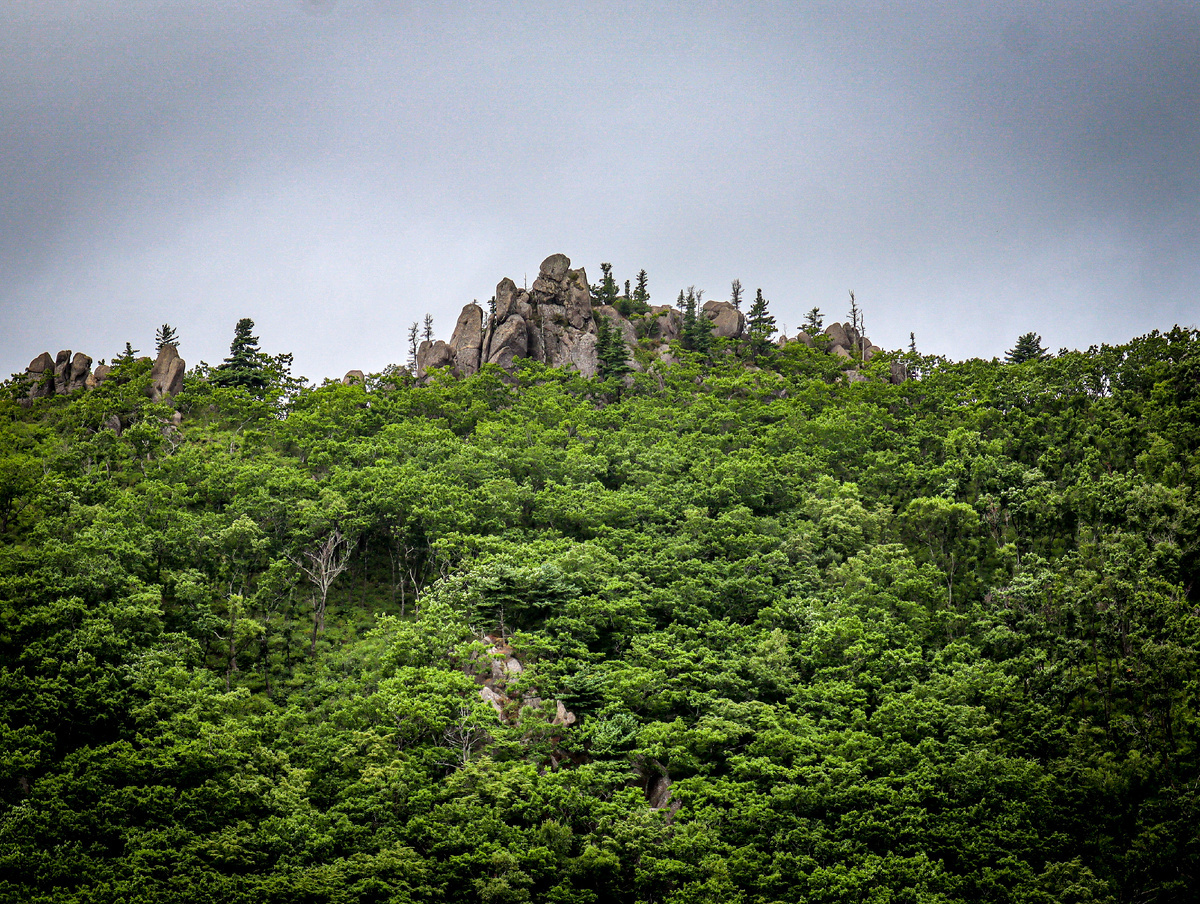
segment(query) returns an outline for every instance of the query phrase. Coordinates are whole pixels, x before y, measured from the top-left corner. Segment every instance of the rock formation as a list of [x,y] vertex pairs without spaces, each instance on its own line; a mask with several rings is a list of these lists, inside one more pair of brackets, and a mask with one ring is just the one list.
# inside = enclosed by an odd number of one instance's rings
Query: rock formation
[[151,383],[148,389],[151,400],[158,401],[172,397],[181,391],[187,363],[180,357],[176,346],[169,342],[162,346],[151,370]]
[[[38,399],[95,389],[104,383],[113,367],[102,363],[92,372],[92,358],[81,352],[72,354],[71,350],[61,350],[53,359],[47,351],[32,360],[26,369],[25,380],[28,387],[26,397],[20,401],[26,406]],[[181,391],[187,364],[179,355],[175,344],[165,344],[151,366],[151,382],[146,392],[153,401],[168,399]],[[138,360],[151,361],[147,356]]]
[[365,375],[363,371],[355,369],[347,372],[342,379],[341,384],[347,386],[355,384],[365,385]]
[[[517,358],[528,358],[558,367],[571,367],[586,376],[593,376],[598,368],[595,338],[598,325],[592,309],[590,289],[584,269],[571,269],[569,257],[555,253],[543,261],[537,277],[528,290],[519,289],[511,279],[505,277],[496,287],[494,313],[485,326],[482,309],[472,303],[462,310],[449,343],[425,341],[418,350],[417,377],[424,377],[432,368],[449,366],[458,377],[473,374],[484,364],[495,364],[510,370]],[[631,347],[637,342],[631,323],[614,310],[606,309],[598,312],[609,317]]]
[[704,303],[702,309],[704,314],[713,324],[713,335],[720,338],[739,339],[745,336],[746,321],[744,315],[729,302],[711,300]]
[[53,359],[48,352],[44,352],[31,361],[26,370],[25,378],[28,388],[26,403],[30,403],[34,400],[55,395],[63,395],[87,388],[91,388],[92,382],[91,366],[92,358],[82,353],[72,354],[71,350],[60,350]]

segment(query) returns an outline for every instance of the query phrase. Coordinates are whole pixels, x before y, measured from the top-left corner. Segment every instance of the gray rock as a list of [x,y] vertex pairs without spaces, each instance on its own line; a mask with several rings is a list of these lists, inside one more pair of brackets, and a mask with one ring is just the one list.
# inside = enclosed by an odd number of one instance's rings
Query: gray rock
[[849,383],[867,382],[869,378],[855,369],[851,369],[844,372],[846,378]]
[[365,374],[360,370],[351,370],[346,373],[342,379],[342,385],[348,386],[354,384],[365,385]]
[[703,304],[703,312],[713,323],[713,335],[717,337],[735,339],[743,337],[745,329],[745,316],[729,302],[711,300]]
[[425,377],[430,370],[453,365],[453,353],[449,345],[441,340],[432,341],[424,340],[418,350],[416,375],[418,379]]
[[26,380],[29,386],[28,393],[28,398],[32,400],[49,397],[55,393],[55,362],[48,352],[44,352],[30,363],[26,370]]
[[459,316],[449,344],[453,355],[453,366],[455,374],[459,376],[469,376],[479,370],[483,335],[483,311],[478,305],[472,303],[465,306]]
[[552,721],[553,725],[568,727],[576,723],[577,719],[575,714],[566,709],[562,701],[558,700],[556,703],[556,713]]
[[526,356],[528,349],[528,335],[526,322],[524,318],[510,314],[508,318],[497,327],[491,338],[487,363],[496,364],[507,369],[512,367],[514,359]]
[[798,332],[794,340],[794,341],[803,343],[806,346],[811,348],[813,345],[813,339],[808,333],[802,330]]
[[661,340],[667,342],[674,341],[680,338],[682,331],[682,314],[672,306],[665,305],[652,306],[651,310],[655,318],[656,326],[655,336]]
[[847,349],[851,347],[851,342],[843,325],[839,323],[834,323],[825,328],[825,334],[830,338],[829,349],[831,351],[839,347]]
[[559,253],[550,255],[542,263],[539,269],[539,277],[556,284],[562,280],[570,267],[570,260],[566,255]]
[[89,377],[86,382],[87,388],[91,389],[102,385],[107,378],[111,370],[111,366],[106,364],[100,364]]
[[492,706],[498,715],[502,720],[504,716],[504,706],[510,701],[507,697],[489,687],[481,687],[479,692],[481,698]]
[[175,345],[168,343],[162,347],[151,368],[151,383],[149,389],[150,398],[155,401],[172,397],[181,391],[186,364],[179,354]]
[[874,356],[883,350],[879,347],[871,344],[864,352],[864,362],[869,362]]
[[71,350],[60,350],[57,355],[54,366],[54,377],[55,393],[60,394],[68,393],[71,380]]
[[43,353],[31,361],[29,365],[26,369],[27,373],[41,375],[48,372],[53,373],[55,364],[54,360],[47,351]]
[[896,386],[908,380],[909,376],[907,368],[903,362],[897,361],[892,361],[890,368],[890,382]]
[[839,345],[831,346],[831,351],[835,356],[846,359],[852,359],[853,356],[850,350],[846,347]]
[[598,358],[596,352],[596,338],[594,334],[585,333],[578,337],[570,350],[569,362],[581,375],[589,379],[595,376],[598,371]]
[[514,299],[517,294],[517,287],[511,278],[504,277],[497,286],[495,295],[496,301],[495,312],[492,319],[495,324],[502,323],[510,313]]
[[626,345],[631,349],[637,347],[637,338],[635,329],[632,323],[627,319],[614,307],[605,305],[595,308],[593,318],[602,316],[608,319],[610,326],[619,330]]
[[70,377],[67,392],[73,392],[87,388],[87,383],[91,373],[92,358],[79,351],[72,358],[70,368]]
[[568,272],[565,277],[566,283],[566,294],[565,305],[568,324],[576,329],[590,329],[593,321],[592,314],[590,288],[587,282],[586,272],[582,267]]

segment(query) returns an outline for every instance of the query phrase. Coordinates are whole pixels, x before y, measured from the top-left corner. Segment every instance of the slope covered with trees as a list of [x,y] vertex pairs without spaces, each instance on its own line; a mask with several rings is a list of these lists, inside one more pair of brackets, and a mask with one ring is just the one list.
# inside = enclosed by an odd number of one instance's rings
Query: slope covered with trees
[[416,385],[404,373],[301,390],[277,367],[269,380],[188,378],[172,405],[147,400],[148,364],[129,358],[92,392],[0,407],[0,899],[36,902],[492,902],[1193,901],[1200,889],[1200,762],[1197,707],[1200,576],[1200,333],[1178,329],[1114,346],[1015,363],[908,358],[919,379],[891,385],[886,354],[858,367],[872,379],[849,384],[838,376],[847,363],[798,343],[737,345],[714,339],[636,374],[592,380],[532,363]]

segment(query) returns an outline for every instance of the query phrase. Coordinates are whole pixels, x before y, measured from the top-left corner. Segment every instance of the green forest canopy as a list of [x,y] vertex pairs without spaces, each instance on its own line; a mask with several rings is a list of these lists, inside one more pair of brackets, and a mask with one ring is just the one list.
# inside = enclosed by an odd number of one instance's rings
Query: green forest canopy
[[95,391],[22,406],[0,401],[0,900],[36,902],[490,902],[1195,901],[1200,885],[1198,713],[1200,332],[1180,330],[1020,364],[907,357],[921,379],[890,385],[887,354],[862,367],[868,382],[841,381],[838,360],[797,343],[761,352],[749,368],[728,342],[623,380],[593,381],[535,364],[415,385],[404,373],[295,392],[188,377],[173,406],[147,400],[148,362],[126,361]]

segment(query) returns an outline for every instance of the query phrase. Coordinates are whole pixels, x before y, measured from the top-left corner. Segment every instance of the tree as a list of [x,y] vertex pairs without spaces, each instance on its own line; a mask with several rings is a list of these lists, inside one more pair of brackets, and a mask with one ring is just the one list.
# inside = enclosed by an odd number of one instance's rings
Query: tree
[[823,328],[823,317],[818,307],[813,307],[807,314],[804,323],[803,328],[810,336],[814,336],[820,333]]
[[731,302],[736,309],[740,310],[740,306],[742,301],[743,289],[742,285],[739,279],[734,279],[731,284]]
[[324,631],[326,606],[329,591],[334,581],[348,567],[351,547],[339,529],[333,528],[315,548],[303,551],[302,556],[289,557],[293,564],[303,572],[315,586],[318,594],[313,601],[313,624],[309,656],[314,655],[318,633]]
[[636,279],[637,281],[634,290],[632,298],[636,305],[644,306],[643,310],[649,310],[649,305],[650,295],[648,291],[648,277],[647,272],[644,268],[639,270]]
[[418,323],[414,321],[410,326],[408,334],[409,356],[409,369],[415,374],[416,370],[419,346],[419,336],[420,328]]
[[593,302],[598,305],[606,305],[615,306],[619,294],[619,288],[612,274],[612,264],[604,261],[601,265],[602,277],[600,283],[591,287]]
[[712,322],[704,313],[700,306],[704,290],[698,290],[693,286],[689,286],[685,295],[681,290],[679,303],[683,310],[683,320],[681,332],[681,341],[685,348],[704,353],[710,352],[712,345]]
[[124,364],[133,361],[139,353],[139,350],[132,348],[131,344],[127,340],[124,350],[114,358],[114,366]]
[[220,386],[237,387],[253,391],[260,391],[268,385],[268,368],[270,361],[261,351],[258,345],[258,339],[252,332],[255,323],[249,318],[241,318],[235,326],[235,336],[230,347],[230,354],[213,372],[213,382]]
[[909,349],[910,353],[915,354],[917,353],[917,349],[915,339],[915,333],[910,330],[910,342]]
[[424,318],[423,340],[433,342],[433,316],[427,312]]
[[1014,347],[1006,352],[1006,359],[1009,363],[1016,364],[1024,363],[1028,361],[1042,361],[1050,357],[1046,349],[1042,347],[1040,335],[1030,332],[1021,336]]
[[602,316],[598,317],[596,350],[599,366],[598,375],[603,379],[622,376],[629,372],[628,353],[624,339],[619,329],[612,325],[607,317]]
[[161,351],[164,345],[169,344],[176,346],[178,349],[179,343],[178,332],[168,323],[164,323],[156,332],[156,353]]
[[756,291],[756,297],[748,313],[748,326],[751,348],[755,354],[764,354],[770,346],[772,335],[777,332],[774,318],[768,311],[768,302],[763,296],[761,288]]

